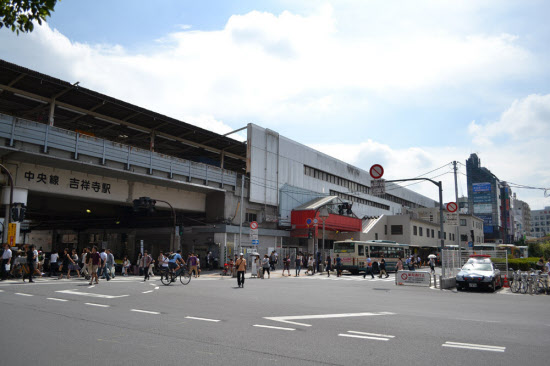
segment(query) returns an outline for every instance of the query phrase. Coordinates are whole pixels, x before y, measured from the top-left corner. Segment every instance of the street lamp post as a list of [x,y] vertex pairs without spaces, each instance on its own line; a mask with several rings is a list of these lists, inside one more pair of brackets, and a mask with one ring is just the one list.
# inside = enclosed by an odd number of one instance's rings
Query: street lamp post
[[319,217],[322,219],[323,226],[322,231],[323,229],[322,238],[322,259],[325,255],[325,222],[328,217],[329,217],[329,213],[327,207],[325,206],[320,209]]

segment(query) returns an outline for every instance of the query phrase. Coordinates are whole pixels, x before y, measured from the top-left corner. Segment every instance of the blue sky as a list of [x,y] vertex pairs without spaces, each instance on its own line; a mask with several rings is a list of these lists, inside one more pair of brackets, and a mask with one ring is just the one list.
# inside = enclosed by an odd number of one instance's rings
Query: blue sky
[[[384,162],[388,179],[415,177],[455,160],[464,163],[472,151],[502,180],[539,187],[550,187],[550,167],[545,146],[550,135],[550,22],[546,20],[550,7],[546,1],[370,1],[362,0],[322,1],[93,1],[76,0],[59,2],[48,24],[27,35],[16,36],[4,29],[0,31],[1,58],[81,85],[221,133],[242,127],[250,121],[367,170],[373,163]],[[534,209],[550,206],[542,191],[515,190]],[[437,179],[444,179],[446,202],[454,198],[451,173]],[[437,199],[437,191],[421,183],[410,188]],[[461,174],[459,194],[466,193],[466,178]],[[431,176],[447,172],[447,168],[434,172]]]

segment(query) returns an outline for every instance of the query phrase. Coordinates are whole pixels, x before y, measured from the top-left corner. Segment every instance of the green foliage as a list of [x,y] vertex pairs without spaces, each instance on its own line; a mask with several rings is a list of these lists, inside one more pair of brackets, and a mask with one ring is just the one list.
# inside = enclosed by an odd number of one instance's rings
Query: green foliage
[[[527,271],[531,269],[531,268],[536,269],[536,264],[540,257],[528,257],[530,258],[512,259],[508,259],[508,267],[514,270],[518,270]],[[495,263],[506,263],[506,258],[492,258],[491,260]]]
[[11,29],[11,31],[19,34],[19,32],[32,32],[34,27],[33,21],[37,21],[39,25],[49,17],[54,10],[57,0],[0,0],[0,29],[4,27]]
[[550,242],[546,242],[544,243],[531,243],[528,245],[529,255],[533,257],[536,257],[540,258],[542,255],[545,259],[550,257]]

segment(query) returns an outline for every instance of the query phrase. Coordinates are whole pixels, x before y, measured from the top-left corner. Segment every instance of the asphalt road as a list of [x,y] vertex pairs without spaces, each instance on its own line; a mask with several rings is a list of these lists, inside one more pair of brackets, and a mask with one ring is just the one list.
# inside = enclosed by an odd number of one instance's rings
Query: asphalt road
[[153,364],[174,365],[359,365],[366,364],[389,365],[405,364],[422,365],[494,365],[543,364],[547,362],[550,321],[548,314],[550,296],[515,295],[504,289],[496,293],[443,291],[429,288],[396,286],[393,280],[364,280],[359,276],[330,277],[320,276],[282,278],[278,272],[270,280],[247,279],[243,289],[237,287],[236,279],[205,274],[186,286],[177,283],[164,287],[157,278],[145,283],[134,277],[115,279],[92,287],[84,280],[38,279],[36,285],[9,280],[0,283],[1,324],[0,353],[3,365],[37,364],[42,365],[149,365]]

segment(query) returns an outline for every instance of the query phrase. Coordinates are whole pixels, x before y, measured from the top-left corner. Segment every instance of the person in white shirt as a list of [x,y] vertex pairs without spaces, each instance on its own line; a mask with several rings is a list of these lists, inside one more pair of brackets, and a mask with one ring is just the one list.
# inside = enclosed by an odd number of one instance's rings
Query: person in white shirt
[[2,275],[1,279],[3,280],[7,279],[7,275],[10,270],[11,266],[12,252],[9,246],[9,244],[4,244],[4,251],[2,255],[2,260],[1,267]]
[[131,264],[129,260],[128,260],[126,256],[125,256],[123,260],[123,276],[128,276],[128,270],[131,266]]
[[106,266],[107,256],[107,254],[103,248],[100,253],[100,257],[102,262],[101,265],[100,270],[102,274],[102,278],[106,279],[108,281],[110,280],[109,273]]
[[49,275],[51,278],[52,274],[57,277],[58,263],[58,259],[59,255],[56,251],[52,252],[50,256]]

